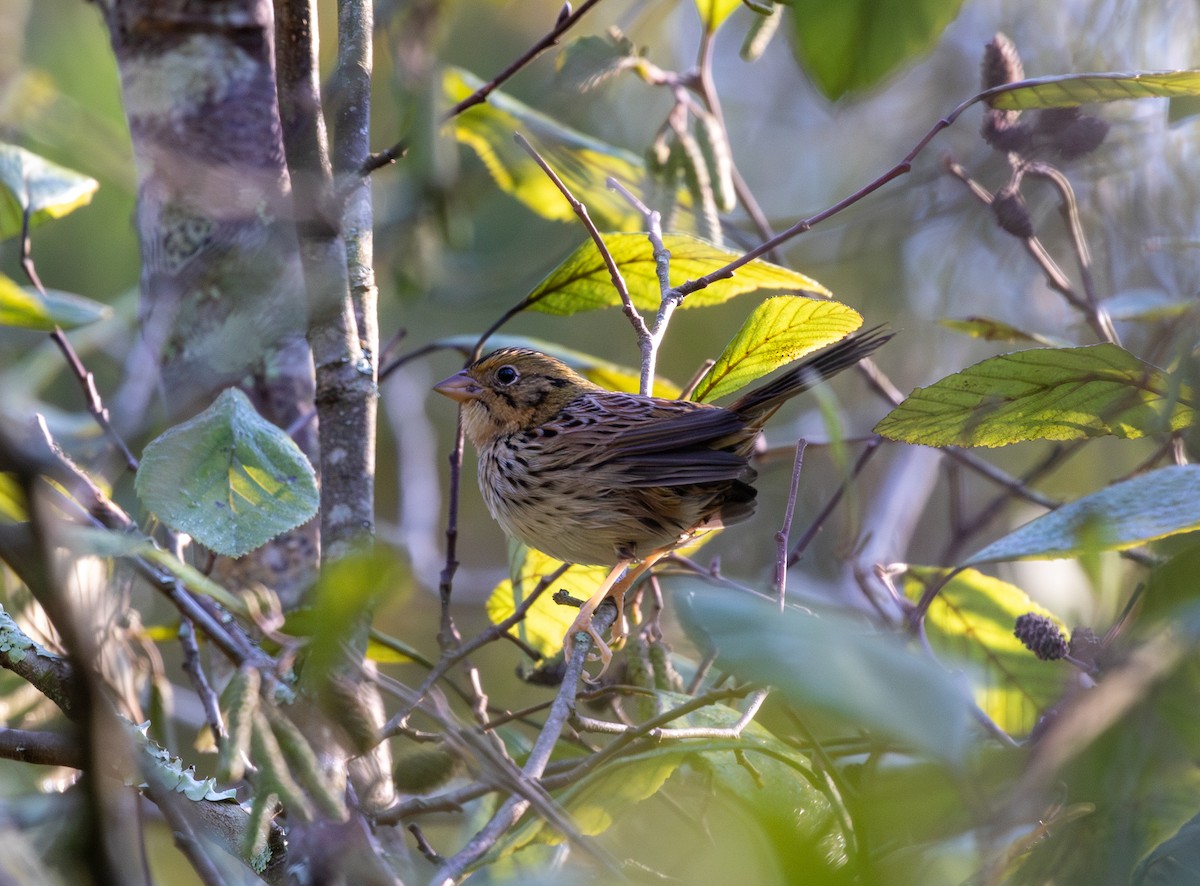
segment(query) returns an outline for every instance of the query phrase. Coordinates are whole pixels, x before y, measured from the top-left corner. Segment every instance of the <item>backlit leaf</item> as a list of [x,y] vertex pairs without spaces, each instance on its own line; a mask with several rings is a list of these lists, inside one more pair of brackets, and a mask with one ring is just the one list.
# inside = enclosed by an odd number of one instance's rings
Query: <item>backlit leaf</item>
[[21,234],[24,212],[29,211],[31,228],[45,221],[65,216],[75,209],[90,202],[99,185],[96,180],[61,166],[14,145],[0,143],[0,241]]
[[[972,570],[964,570],[944,585],[931,603],[923,625],[932,646],[948,666],[955,668],[965,663],[977,704],[999,727],[1012,735],[1028,735],[1043,711],[1059,697],[1070,674],[1070,668],[1037,659],[1013,634],[1016,618],[1030,612],[1050,618],[1066,632],[1066,626],[1050,612],[1032,601],[1019,587]],[[928,586],[941,581],[947,570],[928,567],[910,567],[903,578],[903,592],[913,603],[919,600]]]
[[1053,347],[1067,346],[1067,342],[1037,333],[1024,330],[1001,321],[987,317],[973,316],[961,319],[944,318],[939,321],[940,325],[955,331],[961,332],[973,337],[989,341],[1016,342],[1031,342]]
[[[582,600],[592,596],[609,571],[608,567],[572,565],[544,591],[531,607],[524,619],[511,629],[512,633],[548,658],[562,649],[564,636],[579,612],[575,607],[556,604],[550,597],[556,590],[563,589]],[[514,542],[510,546],[510,578],[502,581],[494,588],[486,603],[486,612],[494,625],[510,617],[537,586],[542,577],[552,573],[563,564],[540,552]]]
[[1113,484],[1105,489],[1074,501],[1027,523],[1008,535],[988,545],[967,560],[966,565],[1018,559],[1056,559],[1074,557],[1101,550],[1122,550],[1164,537],[1200,529],[1200,465],[1172,465]]
[[698,386],[692,398],[698,401],[710,401],[738,390],[757,379],[812,352],[841,339],[861,326],[863,317],[854,310],[838,302],[795,296],[781,296],[766,300],[754,310]]
[[742,0],[694,0],[705,30],[709,33],[714,33],[735,9],[741,5]]
[[[631,230],[642,225],[642,217],[621,196],[607,187],[606,180],[610,175],[630,187],[643,181],[644,161],[637,155],[571,129],[498,91],[491,94],[485,103],[472,107],[449,122],[457,139],[476,152],[498,186],[539,215],[559,221],[577,221],[571,206],[534,160],[513,140],[514,132],[522,132],[589,211],[590,216],[601,228]],[[474,93],[483,83],[464,69],[448,68],[443,83],[447,102],[452,104]]]
[[992,107],[1009,110],[1023,110],[1075,106],[1086,103],[1155,97],[1179,97],[1200,95],[1200,71],[1194,70],[1165,72],[1137,72],[1063,75],[1025,80],[1017,87],[999,94],[988,100]]
[[[598,248],[589,240],[572,253],[537,286],[527,299],[529,308],[551,314],[568,315],[587,310],[618,306],[621,302]],[[793,292],[799,290],[824,295],[831,294],[821,284],[803,274],[763,261],[754,261],[739,269],[732,278],[717,281],[687,297],[682,303],[683,308],[715,305],[747,292]],[[606,246],[622,273],[634,304],[639,310],[654,311],[659,307],[661,296],[653,251],[645,235],[640,233],[612,233],[603,235]],[[687,235],[670,234],[663,237],[664,246],[670,251],[671,286],[677,286],[716,270],[737,258],[739,254]]]
[[877,424],[875,431],[887,438],[931,446],[1001,446],[1032,439],[1068,440],[1107,435],[1130,439],[1190,426],[1195,419],[1187,389],[1177,390],[1167,374],[1119,347],[1108,343],[1088,347],[1028,350],[991,358],[924,388],[918,388]]
[[242,392],[232,388],[225,390],[207,410],[167,431],[146,446],[135,480],[135,488],[144,505],[171,528],[186,533],[216,553],[233,557],[241,556],[314,516],[319,503],[315,474],[306,457],[286,432],[262,418]]
[[0,325],[47,331],[57,328],[72,329],[104,319],[111,314],[111,309],[107,306],[83,297],[53,290],[47,292],[44,297],[33,289],[19,286],[16,282],[0,273]]

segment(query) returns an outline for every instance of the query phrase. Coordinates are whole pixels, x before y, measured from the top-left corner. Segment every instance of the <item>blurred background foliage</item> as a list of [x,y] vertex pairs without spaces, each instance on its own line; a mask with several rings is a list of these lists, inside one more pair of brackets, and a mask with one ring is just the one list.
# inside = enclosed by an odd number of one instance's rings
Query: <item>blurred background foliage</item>
[[[753,64],[738,55],[755,13],[738,3],[716,37],[712,70],[737,165],[776,231],[833,204],[898,162],[937,119],[978,90],[981,49],[1000,30],[1014,39],[1028,75],[1189,67],[1200,53],[1200,8],[1193,2],[982,0],[828,4],[797,0],[781,34]],[[373,108],[377,149],[407,136],[408,156],[373,174],[382,339],[403,335],[394,353],[481,331],[525,295],[586,238],[576,221],[533,212],[497,184],[483,160],[433,123],[443,107],[445,65],[488,79],[547,31],[556,5],[525,0],[380,0]],[[980,315],[1080,345],[1094,341],[1083,321],[1045,282],[1022,248],[943,166],[951,157],[989,187],[1000,187],[1009,172],[1004,158],[979,139],[977,110],[937,137],[905,176],[783,247],[778,261],[815,279],[872,323],[887,322],[900,334],[879,359],[902,393],[1013,346],[966,336],[938,321]],[[45,284],[113,305],[113,318],[72,335],[103,391],[115,391],[135,325],[139,257],[132,224],[135,178],[115,67],[97,10],[77,0],[0,0],[0,136],[101,182],[92,204],[34,233],[34,257]],[[1195,310],[1154,318],[1154,310],[1193,299],[1199,287],[1197,119],[1156,100],[1103,105],[1111,130],[1101,149],[1065,166],[1078,199],[1100,293],[1138,322],[1114,311],[1126,348],[1162,366],[1195,344]],[[1030,861],[1023,874],[1029,882],[1125,882],[1135,861],[1194,814],[1197,673],[1185,664],[1136,702],[1122,721],[1061,772],[1063,804],[1042,833],[990,835]],[[460,365],[452,351],[407,363],[384,383],[379,454],[379,537],[406,555],[413,588],[385,604],[376,625],[435,656],[436,586],[443,556],[445,461],[455,419],[448,403],[429,399],[428,386]],[[962,772],[907,767],[845,776],[863,787],[856,804],[865,845],[897,847],[878,882],[958,882],[979,870],[978,833],[959,836],[960,816],[978,799],[965,784],[992,798],[1023,786],[1011,760],[977,754]],[[670,106],[670,95],[632,76],[612,77],[581,97],[549,52],[504,87],[505,94],[548,117],[641,159]],[[738,833],[744,811],[722,794],[709,825],[722,839],[696,841],[684,821],[655,807],[644,820],[670,819],[655,836],[618,824],[619,839],[688,847],[673,863],[683,882],[789,882],[786,829],[778,819]],[[1113,624],[1139,574],[1113,554],[998,568],[996,572],[1071,626]],[[764,462],[756,521],[712,542],[702,557],[721,556],[724,572],[764,587],[770,580],[774,533],[783,510],[793,440],[826,437],[820,410],[808,402],[768,430],[768,443],[786,453]],[[0,328],[0,419],[29,415],[29,398],[80,436],[92,433],[58,355],[39,333]],[[702,31],[695,2],[606,0],[570,38],[617,27],[661,70],[692,68]],[[508,552],[471,482],[463,483],[456,613],[467,635],[488,623],[482,602],[508,571]],[[540,338],[631,367],[639,360],[636,341],[619,310],[569,317],[524,312],[503,331]],[[737,302],[677,315],[661,355],[660,373],[681,384],[723,347],[751,307]],[[912,563],[944,564],[954,530],[946,516],[985,501],[990,490],[943,469],[928,502],[914,489],[919,525],[901,556]],[[1039,487],[1050,496],[1075,499],[1136,468],[1156,444],[1107,438],[1094,441]],[[791,590],[802,598],[830,602],[861,510],[862,499],[843,509],[793,572]],[[823,47],[790,36],[834,6],[860,9],[872,27],[854,44],[859,54],[817,58]],[[495,643],[477,656],[495,703],[517,709],[544,694],[515,679],[513,648]],[[806,460],[798,512],[810,515],[832,495],[842,474],[829,448],[812,448]],[[885,410],[860,382],[847,382],[839,408],[850,433],[865,433]],[[1031,218],[1052,253],[1067,255],[1055,197],[1047,188],[1030,200]],[[1160,618],[1192,611],[1190,577],[1163,576]],[[1016,474],[1045,456],[1039,443],[990,452],[993,463]],[[1028,519],[1037,509],[1012,504],[971,546],[972,550]],[[735,249],[759,242],[740,209],[726,218],[726,245]],[[29,772],[11,764],[0,769],[0,793],[22,793]],[[15,241],[0,244],[0,271],[20,278]],[[867,470],[864,485],[886,478],[894,449]],[[912,19],[925,21],[932,39],[904,42]],[[1123,815],[1091,815],[1107,798],[1130,804]],[[322,21],[333,35],[334,3],[323,2]],[[1200,624],[1192,613],[1179,630],[1193,639]],[[894,51],[898,62],[881,73],[881,55]],[[135,449],[163,429],[151,421]],[[130,488],[116,493],[134,508]]]

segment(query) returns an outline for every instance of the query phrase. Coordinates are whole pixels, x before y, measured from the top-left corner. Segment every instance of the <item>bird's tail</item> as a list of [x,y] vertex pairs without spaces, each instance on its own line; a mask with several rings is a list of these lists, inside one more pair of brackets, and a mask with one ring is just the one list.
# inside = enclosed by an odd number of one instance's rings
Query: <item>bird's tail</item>
[[744,394],[726,408],[744,417],[752,425],[761,425],[786,401],[862,360],[893,337],[892,333],[881,325],[848,337],[830,347],[806,357],[792,365],[784,374]]

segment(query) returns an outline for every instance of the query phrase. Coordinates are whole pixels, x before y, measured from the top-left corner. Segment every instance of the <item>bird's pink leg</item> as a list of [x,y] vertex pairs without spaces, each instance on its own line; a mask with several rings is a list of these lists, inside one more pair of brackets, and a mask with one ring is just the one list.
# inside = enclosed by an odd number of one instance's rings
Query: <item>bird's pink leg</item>
[[625,592],[668,551],[664,550],[653,553],[622,576],[631,563],[628,559],[620,561],[611,571],[594,594],[581,608],[579,614],[568,630],[564,639],[564,655],[569,658],[573,649],[575,634],[582,631],[588,634],[592,640],[602,665],[595,680],[605,673],[612,659],[612,650],[592,625],[592,615],[605,598],[611,596],[616,605],[618,614],[612,629],[612,639],[615,644],[626,637],[623,609]]

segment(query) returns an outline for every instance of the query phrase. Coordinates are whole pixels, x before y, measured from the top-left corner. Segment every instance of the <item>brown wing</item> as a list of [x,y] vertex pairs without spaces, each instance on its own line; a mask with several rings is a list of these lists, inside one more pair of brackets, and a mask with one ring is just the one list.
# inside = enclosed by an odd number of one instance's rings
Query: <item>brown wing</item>
[[566,413],[570,418],[556,417],[542,427],[541,434],[561,435],[573,445],[553,448],[558,451],[587,452],[588,474],[596,483],[639,487],[672,486],[709,483],[746,478],[750,473],[746,457],[724,449],[746,436],[744,419],[725,409],[683,401],[638,397],[612,392],[591,392],[573,401]]

